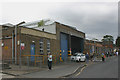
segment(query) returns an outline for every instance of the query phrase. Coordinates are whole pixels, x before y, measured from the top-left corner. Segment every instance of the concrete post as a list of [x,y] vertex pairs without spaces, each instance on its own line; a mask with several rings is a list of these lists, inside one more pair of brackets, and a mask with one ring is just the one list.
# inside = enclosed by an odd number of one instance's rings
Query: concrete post
[[17,64],[17,26],[15,26],[15,64]]
[[21,31],[19,26],[19,35],[20,47],[20,52],[19,56],[20,54],[19,59],[19,64],[20,66],[19,67],[21,68]]

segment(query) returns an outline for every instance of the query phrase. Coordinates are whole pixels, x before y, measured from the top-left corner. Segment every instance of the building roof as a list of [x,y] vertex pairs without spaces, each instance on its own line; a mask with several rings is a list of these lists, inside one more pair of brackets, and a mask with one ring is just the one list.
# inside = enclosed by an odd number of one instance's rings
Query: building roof
[[[71,26],[64,24],[61,23],[53,20],[47,19],[43,19],[44,23],[44,27],[50,25],[55,24],[53,23],[58,23],[65,26],[73,29],[80,32],[82,31],[77,30],[76,27]],[[38,28],[38,23],[42,20],[39,20],[35,21],[22,24],[20,26],[32,28]],[[84,33],[83,31],[82,33]]]
[[6,23],[6,24],[1,25],[3,26],[14,27],[14,25],[10,23]]
[[[32,26],[31,28],[38,27],[38,26],[34,26],[34,25],[38,25],[39,22],[43,20],[37,20],[38,21],[28,22],[20,25],[20,26],[27,27],[27,26]],[[43,21],[44,21],[44,26],[48,25],[53,24],[55,21],[52,20],[49,20],[49,19],[44,19]],[[32,25],[33,25],[33,26]]]
[[[61,23],[53,20],[47,19],[43,19],[44,23],[44,25],[40,27],[46,27],[55,23],[58,23],[65,26],[75,30],[76,31],[83,33],[85,32],[82,32],[76,29],[76,27],[71,26],[64,24]],[[18,26],[24,27],[36,29],[38,30],[42,30],[40,29],[39,29],[38,24],[38,23],[42,21],[43,20],[36,20],[38,21],[29,22],[21,24]],[[5,24],[3,24],[3,26],[14,27],[14,25],[9,23]]]
[[84,39],[88,42],[93,42],[102,43],[102,41],[92,40]]
[[75,30],[75,31],[85,34],[85,33],[76,29],[76,27],[74,27],[64,24],[63,24],[59,22],[55,22],[57,23],[65,26]]
[[[77,30],[76,27],[74,27],[67,25],[61,23],[53,20],[48,19],[44,19],[46,20],[43,20],[45,24],[45,26],[50,25],[56,22],[66,26],[71,28]],[[19,26],[25,26],[23,27],[27,26],[36,25],[38,25],[38,23],[42,20],[38,20],[36,21],[25,23]],[[35,27],[36,27],[37,26],[35,26]],[[34,28],[34,27],[33,26],[33,28]]]
[[61,23],[56,21],[56,23],[59,23],[60,24],[71,28],[77,30],[76,27],[75,27],[68,25]]

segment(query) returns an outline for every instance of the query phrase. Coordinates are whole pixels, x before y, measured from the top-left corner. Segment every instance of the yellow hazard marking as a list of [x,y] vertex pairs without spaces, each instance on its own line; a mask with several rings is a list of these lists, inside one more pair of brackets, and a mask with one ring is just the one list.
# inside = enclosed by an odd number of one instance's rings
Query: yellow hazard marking
[[70,52],[72,51],[67,51]]
[[70,55],[72,54],[67,54]]
[[61,57],[60,56],[60,61],[63,61]]
[[8,49],[8,46],[5,46],[4,49]]

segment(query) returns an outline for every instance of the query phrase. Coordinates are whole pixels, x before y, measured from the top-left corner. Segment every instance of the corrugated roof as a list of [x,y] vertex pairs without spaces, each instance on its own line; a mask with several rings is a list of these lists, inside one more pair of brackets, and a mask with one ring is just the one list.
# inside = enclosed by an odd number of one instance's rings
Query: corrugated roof
[[3,24],[3,26],[14,27],[14,25],[10,23],[5,23],[7,24]]
[[[45,23],[45,25],[49,25],[55,23],[56,22],[66,26],[74,29],[77,30],[76,27],[74,27],[67,25],[61,23],[53,20],[47,19],[43,19],[43,20]],[[19,26],[29,26],[33,25],[38,25],[38,23],[42,20],[38,20],[36,21],[25,23]],[[37,26],[35,26],[35,27],[36,27]]]
[[[77,31],[81,32],[82,31],[77,30],[76,27],[71,26],[64,24],[61,23],[50,19],[43,19],[44,23],[45,23],[44,27],[52,24],[56,22],[57,23],[64,25]],[[30,28],[34,28],[38,27],[38,23],[42,20],[36,20],[38,21],[29,22],[19,25],[21,26]],[[82,32],[82,33],[83,33],[84,32]]]
[[[41,20],[36,20],[38,21],[29,22],[19,25],[21,26],[27,26],[38,25],[38,24]],[[45,24],[45,25],[49,25],[54,23],[55,21],[47,19],[45,19],[43,20]]]

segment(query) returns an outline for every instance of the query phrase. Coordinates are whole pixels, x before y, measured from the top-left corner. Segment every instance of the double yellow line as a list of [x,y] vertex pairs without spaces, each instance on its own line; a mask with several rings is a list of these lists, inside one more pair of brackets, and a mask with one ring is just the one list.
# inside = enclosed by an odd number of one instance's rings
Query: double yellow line
[[74,76],[76,76],[80,75],[82,71],[87,67],[85,66],[84,66],[79,73]]
[[76,76],[80,75],[83,70],[88,66],[94,63],[92,62],[88,65],[87,63],[86,66],[83,67],[79,73],[74,76]]

